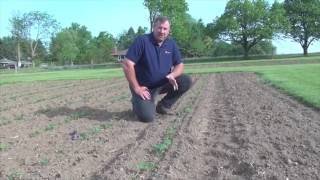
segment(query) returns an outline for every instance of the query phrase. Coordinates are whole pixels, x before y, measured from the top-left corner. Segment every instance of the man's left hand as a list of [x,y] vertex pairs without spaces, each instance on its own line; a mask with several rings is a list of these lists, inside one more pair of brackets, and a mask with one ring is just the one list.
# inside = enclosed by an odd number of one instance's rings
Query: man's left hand
[[168,74],[166,77],[169,81],[169,82],[173,87],[174,91],[178,90],[178,85],[176,80],[172,74]]

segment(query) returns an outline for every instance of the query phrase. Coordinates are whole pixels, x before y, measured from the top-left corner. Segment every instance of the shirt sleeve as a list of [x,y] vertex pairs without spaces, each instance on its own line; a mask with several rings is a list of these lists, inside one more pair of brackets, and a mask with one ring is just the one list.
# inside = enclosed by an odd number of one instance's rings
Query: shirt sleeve
[[140,36],[136,38],[133,43],[129,48],[125,57],[130,60],[134,62],[135,63],[136,63],[140,60],[143,53],[143,47],[144,49],[143,42],[143,38]]
[[174,44],[173,49],[173,65],[177,65],[181,63],[182,63],[181,54],[179,48],[175,42],[172,44]]

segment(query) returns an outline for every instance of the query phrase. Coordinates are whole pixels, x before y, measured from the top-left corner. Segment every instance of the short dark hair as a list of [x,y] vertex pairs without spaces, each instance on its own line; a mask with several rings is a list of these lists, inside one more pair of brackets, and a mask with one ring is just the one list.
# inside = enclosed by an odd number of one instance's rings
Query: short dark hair
[[163,23],[167,21],[170,23],[170,21],[168,17],[166,16],[160,16],[156,17],[154,21],[153,26],[157,24],[155,23],[161,22],[159,23]]

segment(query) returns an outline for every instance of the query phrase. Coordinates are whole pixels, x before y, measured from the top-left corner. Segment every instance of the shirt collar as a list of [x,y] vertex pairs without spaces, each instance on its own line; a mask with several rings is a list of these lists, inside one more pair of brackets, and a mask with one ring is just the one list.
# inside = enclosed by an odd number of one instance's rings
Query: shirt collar
[[[149,37],[152,43],[153,44],[157,46],[158,46],[158,43],[154,37],[154,36],[152,31],[149,35]],[[168,36],[167,39],[165,39],[161,46],[164,47],[166,45],[167,41],[169,38]]]

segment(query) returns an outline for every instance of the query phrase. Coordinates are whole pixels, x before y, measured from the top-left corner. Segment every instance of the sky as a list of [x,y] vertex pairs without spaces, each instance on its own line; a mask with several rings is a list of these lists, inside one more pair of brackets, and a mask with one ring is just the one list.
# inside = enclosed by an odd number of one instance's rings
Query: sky
[[[139,26],[149,28],[148,10],[143,6],[143,0],[0,0],[0,37],[10,36],[10,24],[9,19],[13,17],[13,15],[26,13],[32,11],[37,11],[46,12],[59,22],[62,28],[69,27],[73,21],[74,22],[87,27],[87,30],[91,32],[93,36],[97,36],[102,31],[106,31],[115,37],[132,27],[136,30]],[[186,0],[189,9],[188,12],[195,20],[201,19],[206,24],[211,23],[215,17],[220,16],[224,11],[227,1],[228,0]],[[300,44],[289,39],[282,39],[280,40],[274,40],[273,43],[277,48],[277,54],[303,53]],[[309,47],[309,52],[320,52],[320,41],[318,41]],[[271,5],[275,0],[268,0]]]

